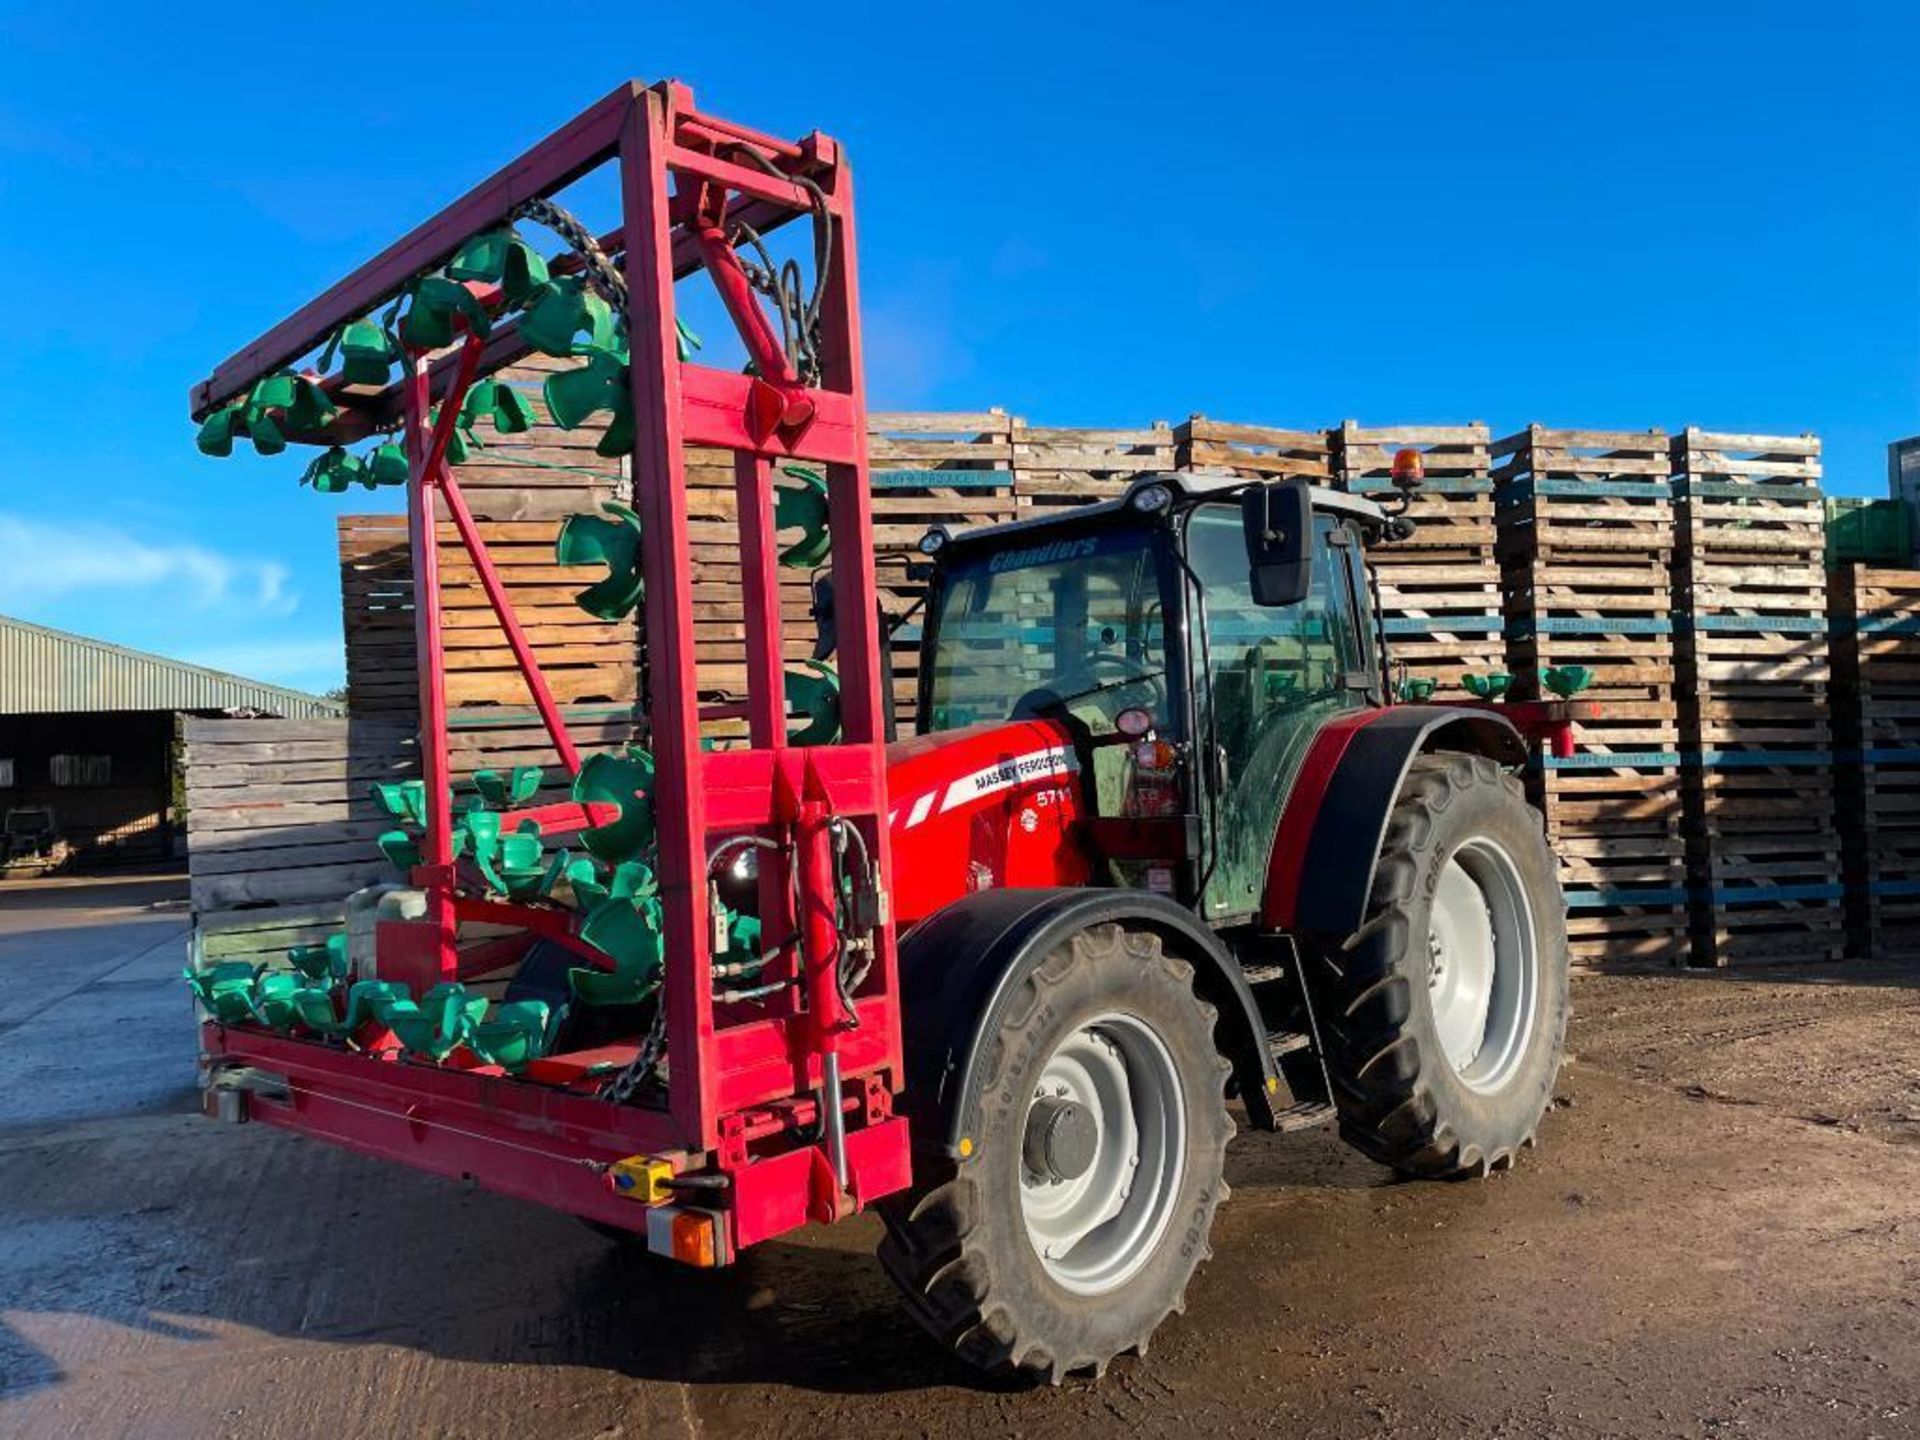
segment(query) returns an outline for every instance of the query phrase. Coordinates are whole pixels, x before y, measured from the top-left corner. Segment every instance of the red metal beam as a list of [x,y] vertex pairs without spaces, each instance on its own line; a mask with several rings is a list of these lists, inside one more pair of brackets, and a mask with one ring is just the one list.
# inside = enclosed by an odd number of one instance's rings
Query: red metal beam
[[629,112],[620,138],[619,159],[629,288],[630,384],[637,436],[633,454],[634,503],[642,521],[643,564],[649,585],[644,610],[652,693],[651,739],[656,769],[657,869],[663,911],[672,1113],[691,1148],[712,1149],[719,1141],[716,1075],[712,1066],[711,931],[706,908],[706,818],[700,744],[688,505],[685,481],[680,364],[672,319],[658,310],[674,284],[666,152],[669,145],[669,96],[650,90]]
[[427,891],[428,907],[425,921],[434,928],[442,973],[449,979],[458,966],[454,956],[455,921],[450,900],[453,877],[448,729],[434,498],[434,469],[428,417],[427,379],[423,362],[416,356],[408,360],[407,450],[413,467],[408,487],[408,516],[413,584],[416,655],[419,671],[420,756],[425,805],[420,864],[411,877]]
[[504,221],[521,202],[554,193],[609,157],[641,87],[629,81],[472,190],[220,365],[192,393],[192,413],[196,421],[246,390],[256,379],[292,363],[321,344],[343,325],[370,312],[415,276],[447,260],[468,237]]
[[[531,698],[560,760],[570,777],[580,774],[581,760],[532,648],[518,620],[504,586],[453,473],[443,460],[438,475],[439,488],[464,546],[478,573],[482,587],[499,623]],[[467,350],[477,361],[478,343],[470,336]],[[450,410],[456,401],[450,395],[447,403]],[[456,384],[456,394],[465,389]]]

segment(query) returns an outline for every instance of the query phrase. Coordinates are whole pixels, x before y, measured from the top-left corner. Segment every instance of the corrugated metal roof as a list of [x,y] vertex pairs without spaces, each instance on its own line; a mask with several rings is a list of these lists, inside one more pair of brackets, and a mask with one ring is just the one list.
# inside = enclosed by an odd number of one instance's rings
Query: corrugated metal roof
[[293,719],[342,715],[342,705],[312,695],[21,621],[0,615],[0,714],[148,711],[258,710]]

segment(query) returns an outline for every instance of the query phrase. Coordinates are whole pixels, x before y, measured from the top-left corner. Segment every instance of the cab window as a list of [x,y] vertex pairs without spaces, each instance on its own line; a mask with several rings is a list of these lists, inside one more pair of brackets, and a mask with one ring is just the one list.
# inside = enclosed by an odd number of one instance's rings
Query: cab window
[[1110,730],[1113,717],[1130,706],[1149,709],[1159,730],[1178,733],[1165,682],[1165,614],[1161,549],[1152,532],[1121,528],[1022,545],[1017,539],[950,560],[935,603],[934,636],[924,683],[921,730],[936,731],[1057,709],[1079,716],[1098,732]]
[[1350,530],[1337,517],[1316,514],[1311,590],[1299,605],[1263,607],[1253,601],[1239,506],[1206,504],[1192,512],[1185,535],[1189,566],[1201,585],[1193,619],[1204,617],[1204,645],[1195,646],[1196,670],[1204,664],[1207,683],[1195,689],[1196,750],[1212,749],[1210,778],[1218,784],[1218,804],[1202,816],[1210,831],[1213,866],[1204,898],[1209,916],[1231,916],[1256,909],[1282,801],[1314,732],[1329,714],[1366,704],[1374,682],[1357,573],[1358,547]]

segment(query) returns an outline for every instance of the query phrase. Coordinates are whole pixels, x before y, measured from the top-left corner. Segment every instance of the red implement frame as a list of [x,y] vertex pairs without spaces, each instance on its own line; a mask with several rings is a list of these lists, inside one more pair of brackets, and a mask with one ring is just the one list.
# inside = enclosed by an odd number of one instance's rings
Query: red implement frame
[[[642,520],[658,860],[665,938],[667,1109],[596,1100],[589,1076],[632,1056],[634,1045],[536,1062],[522,1078],[383,1058],[242,1026],[206,1027],[211,1061],[249,1065],[286,1079],[286,1101],[255,1106],[257,1118],[637,1229],[646,1212],[600,1183],[608,1162],[640,1154],[718,1170],[735,1247],[815,1219],[832,1219],[908,1183],[906,1123],[892,1114],[902,1058],[893,931],[887,917],[873,933],[873,963],[849,1014],[839,992],[832,827],[857,826],[885,884],[889,871],[884,731],[850,171],[836,143],[819,133],[788,143],[697,112],[684,85],[624,86],[218,368],[192,395],[197,419],[309,353],[346,322],[371,312],[475,235],[607,161],[617,165],[623,222],[601,244],[623,260],[629,294],[635,507]],[[452,822],[435,517],[437,500],[459,532],[565,769],[578,774],[580,760],[445,457],[455,418],[471,383],[528,353],[510,322],[441,356],[413,355],[400,381],[377,395],[322,381],[343,408],[321,441],[344,441],[404,419],[413,469],[408,496],[420,674],[421,755],[429,809],[415,881],[430,897],[424,922],[381,926],[380,971],[425,985],[461,976],[460,920],[514,923],[608,964],[576,938],[566,912],[460,894],[451,852]],[[772,466],[787,459],[817,463],[827,476],[843,740],[804,749],[787,744]],[[684,446],[721,446],[735,452],[748,654],[748,749],[701,752]],[[801,384],[726,238],[740,218],[762,233],[811,212],[816,186],[833,221],[830,271],[822,298],[820,383]],[[763,914],[763,934],[799,937],[765,974],[795,982],[762,1006],[715,1003],[707,860],[719,839],[751,832],[776,839],[783,851],[763,851],[763,893],[777,910],[798,895],[801,914]],[[674,283],[699,268],[711,277],[756,365],[753,377],[680,361],[676,345]],[[536,817],[548,835],[606,819],[572,803],[507,815],[502,828]]]

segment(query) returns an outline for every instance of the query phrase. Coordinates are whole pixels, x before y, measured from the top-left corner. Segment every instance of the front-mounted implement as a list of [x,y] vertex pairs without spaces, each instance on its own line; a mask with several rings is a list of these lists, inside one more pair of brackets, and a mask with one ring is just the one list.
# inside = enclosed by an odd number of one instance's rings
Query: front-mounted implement
[[[404,484],[409,510],[419,663],[420,781],[381,788],[395,827],[379,840],[408,883],[377,902],[371,951],[301,954],[288,971],[197,975],[211,1088],[222,1108],[646,1234],[652,1248],[707,1265],[810,1220],[834,1220],[909,1183],[907,1127],[893,1112],[903,1073],[893,927],[882,898],[889,869],[882,682],[866,460],[851,174],[835,141],[817,133],[787,142],[700,113],[683,85],[624,86],[224,363],[192,393],[204,452],[318,446],[306,478],[317,490]],[[536,350],[576,362],[548,380],[543,401],[557,425],[605,417],[600,453],[631,460],[632,502],[568,522],[557,558],[606,570],[578,599],[603,620],[640,612],[648,674],[639,746],[585,757],[573,741],[460,488],[456,465],[494,435],[526,431],[537,415],[499,372]],[[538,771],[477,774],[455,809],[436,549],[441,519],[457,532],[571,784],[565,799],[537,803]],[[707,750],[696,666],[684,448],[717,446],[734,454],[747,655],[744,740]],[[778,569],[830,566],[838,673],[789,672],[783,657]],[[749,359],[739,374],[698,363],[675,301],[676,282],[712,283]],[[552,198],[603,166],[618,181],[619,226],[595,236]],[[791,221],[812,229],[812,292],[770,281],[761,237]],[[747,875],[753,910],[720,900],[722,872]],[[462,941],[478,925],[511,927],[508,940]],[[557,254],[530,242],[532,225],[560,234]],[[520,978],[499,995],[484,982],[516,968]]]

